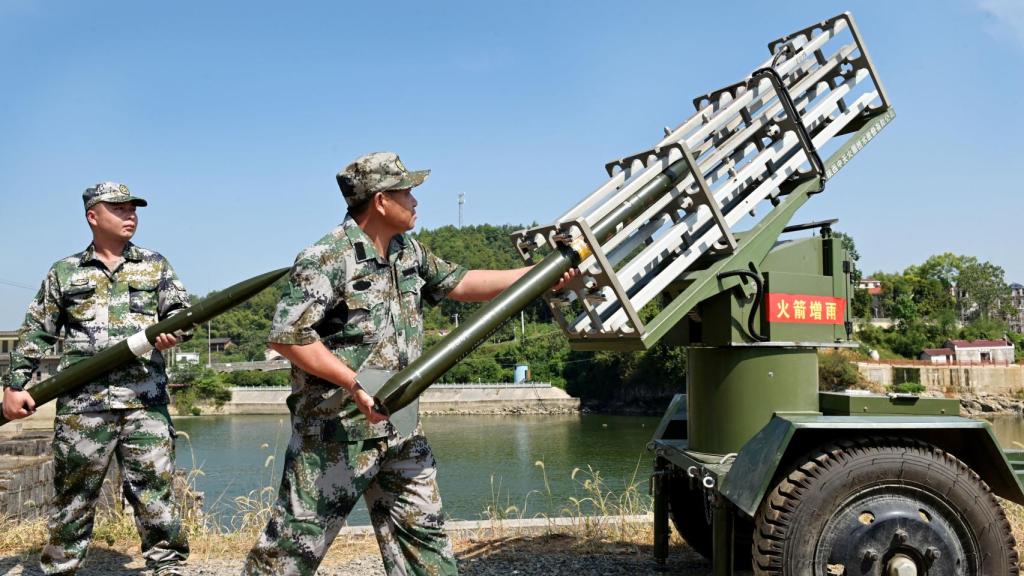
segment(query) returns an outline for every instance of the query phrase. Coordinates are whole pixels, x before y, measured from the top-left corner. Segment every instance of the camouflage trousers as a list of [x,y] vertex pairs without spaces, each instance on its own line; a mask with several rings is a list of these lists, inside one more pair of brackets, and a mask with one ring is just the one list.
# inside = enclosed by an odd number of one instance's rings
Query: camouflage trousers
[[53,503],[54,514],[49,520],[49,541],[42,551],[41,566],[47,574],[74,573],[84,560],[93,530],[97,500],[112,457],[116,457],[122,472],[124,496],[134,509],[137,528],[141,538],[143,556],[148,567],[157,571],[178,564],[187,558],[189,550],[174,504],[171,483],[174,466],[174,430],[165,405],[144,409],[128,409],[61,415],[56,416],[53,446],[55,495]]
[[365,499],[388,576],[428,575],[441,576],[458,574],[450,540],[444,530],[440,497],[436,480],[436,464],[428,442],[418,427],[409,437],[397,436],[354,442],[331,441],[314,429],[293,433],[288,447],[280,490],[268,524],[247,559],[243,574],[313,576],[360,495]]

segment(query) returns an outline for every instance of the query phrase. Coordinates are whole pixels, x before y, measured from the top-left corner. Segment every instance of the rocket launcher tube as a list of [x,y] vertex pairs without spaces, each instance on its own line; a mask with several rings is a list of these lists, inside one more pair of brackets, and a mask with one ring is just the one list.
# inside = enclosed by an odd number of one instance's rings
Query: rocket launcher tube
[[[564,273],[580,263],[588,254],[590,248],[581,243],[580,248],[565,246],[550,254],[512,285],[488,303],[474,315],[441,341],[387,381],[375,397],[390,414],[408,405],[449,369],[471,352],[506,320],[522,310],[531,302],[557,283]],[[679,160],[670,165],[663,171],[592,227],[593,236],[600,240],[613,233],[618,226],[626,224],[640,215],[653,203],[688,174],[686,160]]]
[[[213,295],[180,312],[141,331],[122,341],[64,369],[52,377],[26,389],[30,394],[38,407],[65,393],[73,390],[104,374],[125,364],[137,356],[150,352],[157,336],[163,333],[171,333],[204,323],[257,294],[288,273],[289,268],[282,268],[243,281]],[[7,424],[8,420],[0,414],[0,426]]]

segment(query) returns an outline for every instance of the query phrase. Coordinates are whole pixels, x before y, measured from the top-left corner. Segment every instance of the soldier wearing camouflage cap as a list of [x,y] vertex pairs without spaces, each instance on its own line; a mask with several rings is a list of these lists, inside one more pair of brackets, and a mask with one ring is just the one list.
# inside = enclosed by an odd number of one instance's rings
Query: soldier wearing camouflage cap
[[[176,335],[160,334],[155,341],[156,350],[142,354],[136,360],[58,398],[53,445],[55,495],[49,525],[49,539],[40,559],[45,574],[73,574],[82,566],[91,536],[97,498],[112,457],[116,456],[121,469],[125,497],[133,507],[147,565],[158,576],[177,574],[189,551],[170,489],[174,467],[174,430],[168,411],[167,379],[162,352],[178,343]],[[50,269],[26,315],[14,353],[3,399],[4,416],[11,419],[23,418],[34,412],[34,403],[27,389],[42,357],[63,337],[63,349],[59,370],[78,362],[188,307],[189,296],[165,257],[130,243],[139,223],[135,207],[148,205],[144,199],[133,195],[125,184],[103,182],[86,189],[82,197],[93,240],[85,250],[58,261]]]
[[[280,490],[267,527],[248,556],[244,574],[312,576],[360,496],[366,501],[388,576],[428,574],[441,576],[458,573],[450,542],[445,533],[434,458],[413,410],[404,427],[398,423],[401,412],[390,419],[375,410],[373,397],[359,380],[375,370],[401,370],[421,353],[423,338],[422,302],[436,304],[445,297],[460,301],[485,301],[497,295],[528,270],[469,270],[439,258],[406,233],[415,226],[417,201],[411,189],[423,183],[430,171],[408,171],[396,153],[379,151],[360,157],[336,175],[349,210],[344,222],[298,255],[273,319],[269,344],[292,362],[292,393],[287,400],[293,423]],[[359,409],[357,417],[339,417],[353,405]]]

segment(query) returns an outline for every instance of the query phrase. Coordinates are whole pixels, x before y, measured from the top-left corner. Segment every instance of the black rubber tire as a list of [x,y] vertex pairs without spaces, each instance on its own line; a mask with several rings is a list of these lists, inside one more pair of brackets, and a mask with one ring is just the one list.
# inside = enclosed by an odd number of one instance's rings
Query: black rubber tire
[[[713,561],[713,530],[708,518],[709,512],[705,505],[705,492],[701,489],[690,489],[688,479],[680,476],[673,479],[668,488],[668,498],[670,517],[676,530],[689,546],[709,561]],[[753,523],[749,518],[736,516],[734,520],[734,566],[738,569],[749,569],[751,565],[750,552],[753,534]]]
[[[799,463],[769,491],[756,516],[753,547],[754,573],[759,576],[778,575],[828,576],[828,564],[841,558],[864,558],[878,552],[879,558],[866,561],[871,568],[856,565],[847,571],[848,560],[841,564],[846,574],[886,573],[879,567],[898,555],[915,557],[919,573],[1010,576],[1020,574],[1015,541],[1005,513],[985,482],[961,461],[934,446],[908,438],[868,438],[827,445]],[[896,534],[882,546],[876,546],[888,529],[909,524],[915,535],[910,541]],[[954,553],[930,557],[932,549],[920,543],[928,541],[949,543]],[[872,505],[884,514],[876,518]],[[921,547],[931,551],[918,556]],[[832,573],[841,573],[835,565]]]

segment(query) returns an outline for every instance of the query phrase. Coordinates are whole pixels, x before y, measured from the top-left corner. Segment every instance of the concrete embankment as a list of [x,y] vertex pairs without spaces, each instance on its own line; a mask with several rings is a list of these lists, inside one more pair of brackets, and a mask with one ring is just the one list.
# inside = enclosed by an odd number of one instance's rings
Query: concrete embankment
[[959,395],[979,395],[1012,396],[1024,393],[1024,365],[995,366],[981,365],[957,365],[953,366],[909,364],[883,364],[867,362],[858,362],[857,367],[862,376],[879,386],[886,387],[904,382],[916,382],[922,384],[930,393],[940,393],[948,396]]
[[966,366],[958,365],[951,366],[910,364],[883,364],[868,362],[858,362],[857,367],[861,375],[870,382],[883,388],[906,382],[914,382],[924,385],[926,395],[960,398],[962,412],[967,415],[1009,413],[1024,414],[1024,365],[997,366],[977,365]]
[[[428,389],[420,398],[420,413],[453,415],[480,414],[558,414],[575,413],[579,411],[579,399],[569,396],[564,390],[545,384],[466,384],[462,385],[436,385]],[[260,388],[232,388],[232,400],[221,407],[203,406],[203,412],[209,414],[287,414],[286,399],[291,390],[287,387],[264,387]]]

